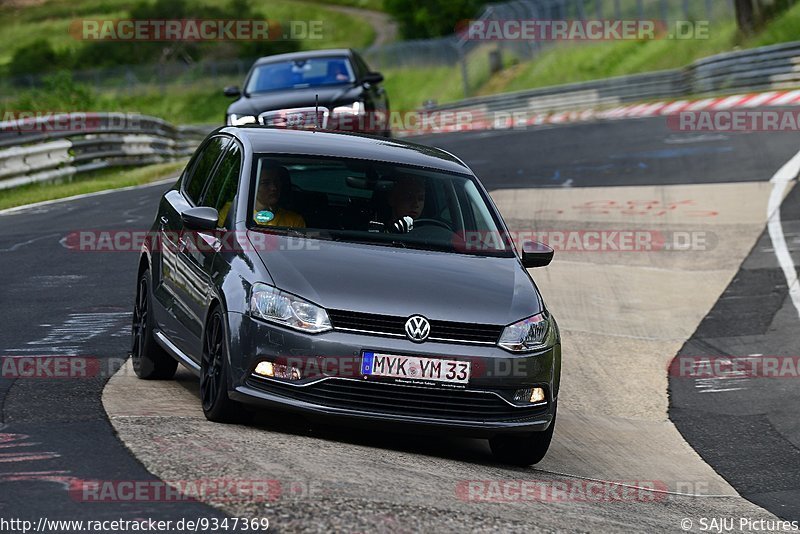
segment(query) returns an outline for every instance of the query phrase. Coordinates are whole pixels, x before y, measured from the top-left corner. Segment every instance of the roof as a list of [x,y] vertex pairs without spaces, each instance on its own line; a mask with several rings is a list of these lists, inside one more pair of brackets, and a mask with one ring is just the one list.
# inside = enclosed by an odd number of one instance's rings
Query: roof
[[220,128],[220,131],[247,139],[252,146],[255,153],[287,154],[327,156],[361,159],[425,167],[463,174],[472,174],[471,170],[458,158],[447,152],[437,148],[405,141],[352,133],[340,132],[299,130],[258,126],[229,127]]
[[315,58],[323,57],[344,56],[350,56],[352,53],[351,49],[331,49],[313,50],[289,53],[279,54],[261,57],[254,64],[258,65],[282,61],[290,61]]

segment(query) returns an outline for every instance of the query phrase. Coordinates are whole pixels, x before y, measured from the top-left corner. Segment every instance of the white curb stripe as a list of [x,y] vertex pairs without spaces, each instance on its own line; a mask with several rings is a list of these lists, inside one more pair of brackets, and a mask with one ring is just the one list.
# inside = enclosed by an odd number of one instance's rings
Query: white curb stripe
[[769,181],[774,184],[769,199],[767,212],[768,218],[768,231],[777,258],[786,280],[792,302],[800,316],[800,284],[798,280],[796,268],[789,252],[786,242],[780,218],[780,208],[784,195],[790,184],[800,173],[800,151],[784,165]]

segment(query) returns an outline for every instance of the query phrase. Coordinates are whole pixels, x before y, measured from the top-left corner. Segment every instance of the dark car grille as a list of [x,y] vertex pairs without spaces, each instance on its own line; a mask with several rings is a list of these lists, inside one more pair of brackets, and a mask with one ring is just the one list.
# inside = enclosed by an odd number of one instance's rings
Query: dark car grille
[[493,393],[485,392],[428,388],[353,380],[330,379],[306,386],[298,386],[276,381],[268,381],[252,378],[247,381],[251,386],[274,394],[323,406],[350,409],[365,412],[467,421],[515,422],[528,420],[543,413],[545,406],[529,407],[513,407]]
[[[405,336],[405,327],[406,317],[382,315],[336,310],[328,310],[328,314],[334,328],[365,331],[378,334]],[[428,339],[433,340],[442,340],[478,343],[496,343],[503,330],[504,325],[491,325],[429,320],[431,328]]]

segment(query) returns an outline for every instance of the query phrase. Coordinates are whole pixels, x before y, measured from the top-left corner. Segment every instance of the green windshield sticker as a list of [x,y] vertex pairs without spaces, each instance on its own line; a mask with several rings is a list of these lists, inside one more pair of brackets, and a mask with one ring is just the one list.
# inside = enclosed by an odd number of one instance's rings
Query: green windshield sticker
[[273,212],[265,210],[264,211],[260,211],[255,214],[255,221],[259,224],[266,224],[273,220],[275,216]]

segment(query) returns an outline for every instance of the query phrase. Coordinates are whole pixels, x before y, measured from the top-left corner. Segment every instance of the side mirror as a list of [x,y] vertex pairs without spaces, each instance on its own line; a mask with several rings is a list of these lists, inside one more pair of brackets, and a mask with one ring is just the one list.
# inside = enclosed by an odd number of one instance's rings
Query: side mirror
[[376,84],[381,83],[384,79],[383,74],[376,72],[369,72],[362,78],[362,83]]
[[532,241],[523,243],[522,250],[522,256],[521,260],[524,267],[529,268],[543,267],[550,264],[554,255],[554,249],[549,246],[542,243]]
[[193,207],[181,212],[181,218],[185,226],[190,229],[199,231],[216,229],[218,224],[219,214],[216,209],[209,207]]
[[230,97],[232,98],[239,97],[241,96],[241,92],[238,86],[227,86],[229,87],[225,87],[223,92],[226,97]]

